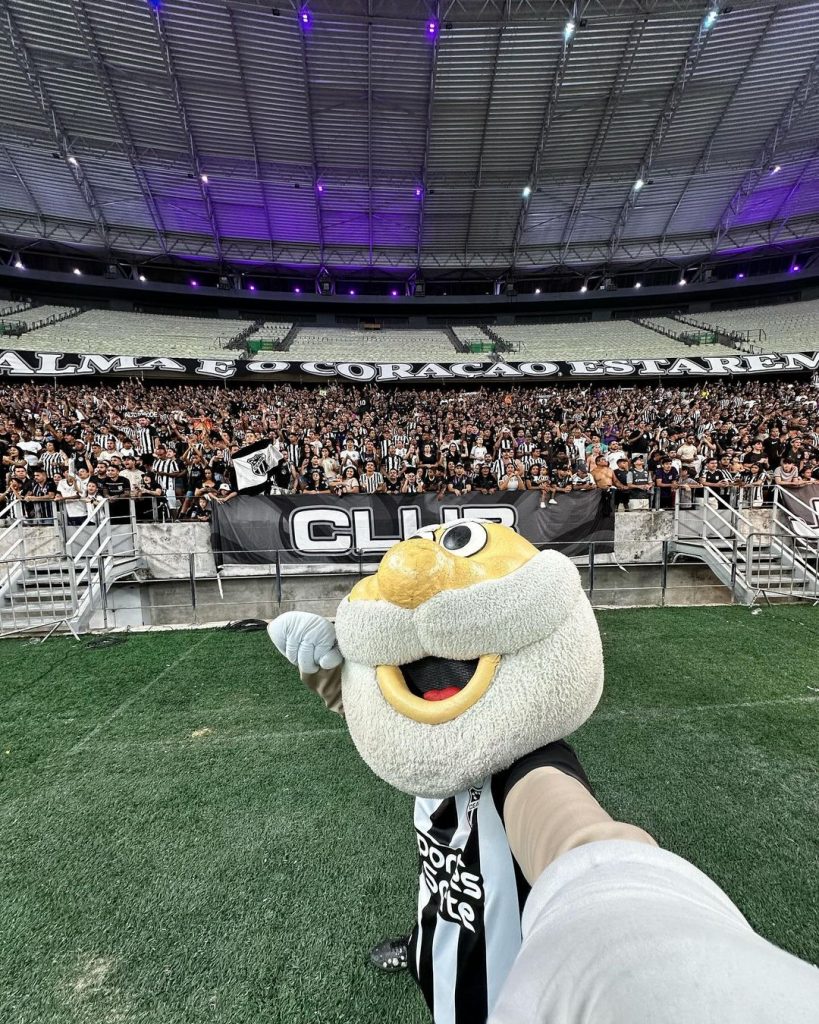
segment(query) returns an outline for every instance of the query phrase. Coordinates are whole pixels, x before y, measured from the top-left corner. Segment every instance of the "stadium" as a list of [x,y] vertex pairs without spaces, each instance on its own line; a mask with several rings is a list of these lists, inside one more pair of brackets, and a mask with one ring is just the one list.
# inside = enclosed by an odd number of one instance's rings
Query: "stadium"
[[0,836],[0,1009],[7,1024],[308,1024],[473,1024],[812,1021],[819,1005],[819,774],[819,0],[285,0],[0,0]]

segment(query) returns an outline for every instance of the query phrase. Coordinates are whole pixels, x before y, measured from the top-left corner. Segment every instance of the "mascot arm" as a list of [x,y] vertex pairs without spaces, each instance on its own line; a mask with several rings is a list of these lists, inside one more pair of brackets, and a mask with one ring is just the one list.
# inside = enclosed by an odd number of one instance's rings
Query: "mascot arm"
[[510,848],[530,886],[558,856],[581,845],[602,840],[620,839],[656,845],[652,837],[636,826],[613,820],[579,780],[554,767],[536,767],[512,786],[504,801],[504,817]]
[[334,626],[329,620],[316,614],[294,611],[281,614],[268,625],[268,634],[279,652],[298,668],[302,679],[306,685],[320,696],[330,710],[343,716],[341,677],[342,657],[337,644]]

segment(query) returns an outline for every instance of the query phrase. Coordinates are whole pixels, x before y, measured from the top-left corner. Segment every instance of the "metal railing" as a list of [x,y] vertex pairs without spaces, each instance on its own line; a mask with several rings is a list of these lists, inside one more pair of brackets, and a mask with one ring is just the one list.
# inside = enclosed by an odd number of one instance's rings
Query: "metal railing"
[[808,538],[785,534],[753,533],[746,538],[746,556],[744,568],[745,585],[758,596],[791,599],[811,600],[814,604],[819,603],[819,538]]
[[108,590],[116,578],[118,563],[129,562],[137,556],[136,520],[132,501],[127,518],[116,514],[112,517],[112,507],[109,499],[102,499],[98,505],[89,509],[83,521],[73,526],[65,521],[54,526],[62,536],[62,551],[55,554],[30,554],[26,549],[27,532],[24,519],[5,532],[14,538],[0,559],[0,636],[6,636],[32,629],[49,629],[49,634],[64,625],[76,636],[81,622],[98,609],[102,612],[104,626],[108,624]]
[[[710,488],[704,488],[704,496],[689,507],[681,507],[678,492],[675,504],[674,536],[677,552],[687,553],[686,545],[694,545],[699,548],[703,558],[719,576],[728,582],[734,597],[743,596],[753,602],[760,596],[775,596],[816,600],[819,594],[819,534],[807,526],[804,534],[800,534],[784,519],[775,519],[770,530],[761,531],[743,515],[735,503]],[[808,515],[808,522],[816,516],[810,506],[796,498]],[[775,506],[781,496],[777,487]],[[791,516],[791,523],[798,522]]]

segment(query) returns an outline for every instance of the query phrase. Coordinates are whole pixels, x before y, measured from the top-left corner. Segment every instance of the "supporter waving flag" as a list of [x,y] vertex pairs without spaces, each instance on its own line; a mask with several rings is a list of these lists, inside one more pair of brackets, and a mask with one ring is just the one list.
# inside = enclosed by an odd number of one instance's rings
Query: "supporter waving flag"
[[277,467],[284,457],[274,443],[269,438],[264,438],[239,450],[233,455],[232,463],[235,474],[237,490],[242,493],[262,493],[267,489],[271,472]]

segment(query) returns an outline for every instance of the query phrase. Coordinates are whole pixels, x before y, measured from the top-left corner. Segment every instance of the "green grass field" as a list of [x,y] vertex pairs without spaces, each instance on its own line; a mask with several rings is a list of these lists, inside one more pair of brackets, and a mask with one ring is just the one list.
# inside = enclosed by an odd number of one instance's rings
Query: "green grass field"
[[[365,951],[380,936],[404,930],[413,916],[415,888],[411,801],[373,777],[358,758],[341,720],[329,715],[272,648],[265,633],[181,632],[134,635],[120,646],[95,650],[69,639],[3,642],[0,720],[0,1014],[1,1024],[252,1024],[419,1024],[428,1017],[407,976],[381,977],[364,966]],[[754,615],[740,608],[605,612],[599,615],[606,650],[607,688],[602,705],[574,740],[603,804],[613,813],[649,829],[663,845],[693,861],[721,884],[762,934],[807,959],[819,958],[817,811],[819,807],[819,611],[781,605]]]

